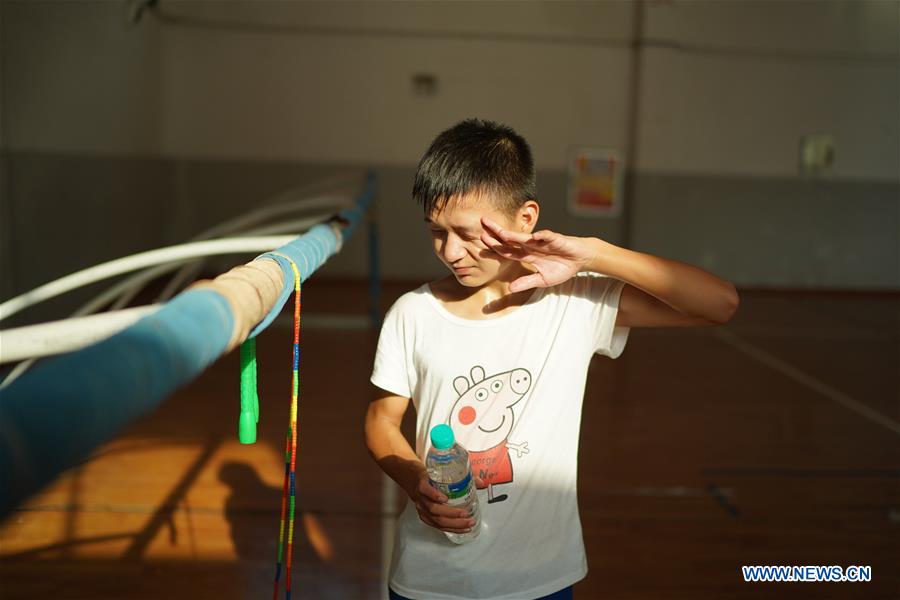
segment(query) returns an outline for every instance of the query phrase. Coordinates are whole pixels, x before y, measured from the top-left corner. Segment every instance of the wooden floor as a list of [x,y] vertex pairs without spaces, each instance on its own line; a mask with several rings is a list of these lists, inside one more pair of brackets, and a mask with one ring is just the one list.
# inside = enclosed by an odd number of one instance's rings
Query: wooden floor
[[[575,589],[578,599],[829,598],[900,598],[900,356],[897,295],[743,292],[741,310],[729,326],[719,329],[634,331],[624,355],[616,361],[595,357],[589,373],[580,456],[579,495],[590,573]],[[24,505],[0,526],[0,598],[173,599],[271,597],[290,386],[290,327],[277,326],[260,337],[261,424],[258,444],[244,447],[236,441],[238,364],[234,353],[218,362],[202,377]],[[364,314],[366,288],[356,284],[312,281],[304,288],[304,326],[302,348],[299,496],[294,572],[295,599],[376,599],[381,597],[382,524],[397,508],[382,506],[382,476],[365,451],[362,435],[375,337],[372,331],[330,328],[312,315],[327,313]],[[871,565],[871,583],[750,584],[742,582],[741,565]],[[386,304],[409,286],[387,287]]]

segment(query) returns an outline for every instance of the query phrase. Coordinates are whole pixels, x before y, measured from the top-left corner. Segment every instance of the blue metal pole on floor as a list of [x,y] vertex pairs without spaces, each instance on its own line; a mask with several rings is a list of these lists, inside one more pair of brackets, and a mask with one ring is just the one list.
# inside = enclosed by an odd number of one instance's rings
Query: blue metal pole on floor
[[381,283],[379,237],[377,207],[374,201],[368,215],[368,252],[369,274],[369,310],[371,325],[375,331],[379,331],[381,326],[382,318],[381,302],[382,290]]

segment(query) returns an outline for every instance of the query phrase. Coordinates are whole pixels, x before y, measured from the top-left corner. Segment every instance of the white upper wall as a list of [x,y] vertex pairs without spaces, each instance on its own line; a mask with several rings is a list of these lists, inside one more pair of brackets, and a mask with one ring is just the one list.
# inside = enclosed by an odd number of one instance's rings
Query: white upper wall
[[[397,164],[416,163],[436,133],[463,118],[475,116],[507,122],[531,141],[539,167],[563,167],[569,146],[576,144],[623,146],[625,141],[626,88],[618,83],[626,79],[628,51],[624,45],[610,49],[567,41],[576,38],[623,38],[631,9],[626,4],[510,3],[202,3],[177,4],[172,11],[210,19],[327,28],[321,33],[210,30],[182,25],[164,28],[164,150],[171,155]],[[437,93],[431,97],[414,94],[411,77],[421,72],[437,77]],[[502,41],[484,32],[514,36]]]
[[646,170],[678,172],[775,176],[792,176],[798,172],[799,140],[808,133],[834,134],[836,153],[834,174],[841,177],[878,179],[898,177],[898,88],[889,71],[878,65],[854,65],[828,62],[803,63],[692,56],[656,49],[647,51],[639,139],[639,167]]
[[663,39],[708,46],[832,54],[898,54],[898,2],[889,0],[764,0],[743,1],[697,0],[650,0],[647,4],[649,17],[645,30],[645,39]]
[[[650,4],[645,37],[651,42],[644,63],[639,143],[639,167],[648,170],[698,173],[789,176],[797,174],[800,137],[813,133],[833,133],[836,146],[835,176],[852,178],[898,179],[900,160],[900,53],[900,3],[896,2],[677,2]],[[674,43],[674,48],[652,44],[655,39]],[[708,52],[709,47],[728,48],[731,52]],[[678,50],[677,44],[687,45],[687,50]]]
[[3,97],[3,140],[5,148],[14,151],[121,154],[158,154],[160,121],[159,26],[146,16],[138,26],[130,26],[126,2],[98,1],[51,1],[1,0],[0,13]]
[[349,35],[388,35],[411,34],[429,36],[448,34],[461,35],[500,34],[510,36],[530,36],[550,39],[555,37],[628,41],[630,34],[629,24],[633,9],[628,2],[596,2],[549,0],[510,1],[506,0],[486,0],[475,2],[455,0],[429,1],[385,0],[326,0],[295,2],[264,0],[162,0],[161,5],[171,15],[195,19],[262,26],[274,26],[286,31],[295,28],[320,29],[319,35],[328,35],[340,30]]
[[[241,30],[175,25],[164,27],[164,152],[174,155],[400,164],[415,163],[436,133],[463,117],[478,116],[509,122],[531,141],[540,168],[563,168],[568,148],[575,145],[626,147],[633,5],[625,2],[367,2],[181,2],[165,6],[173,14],[249,25]],[[735,2],[647,2],[638,137],[638,167],[644,170],[770,176],[796,175],[799,139],[809,133],[834,133],[837,147],[836,176],[881,179],[898,177],[898,105],[897,60],[898,2]],[[438,78],[438,93],[429,98],[413,94],[410,77],[418,73],[432,73]]]
[[[539,168],[563,168],[568,148],[577,145],[626,147],[633,5],[627,2],[384,2],[160,1],[161,11],[202,21],[216,20],[247,25],[236,29],[194,24],[162,24],[148,13],[136,27],[128,23],[126,2],[3,0],[0,11],[2,26],[2,139],[9,150],[291,160],[414,165],[436,133],[462,118],[476,115],[510,123],[531,141]],[[789,177],[797,172],[798,139],[809,132],[835,135],[837,177],[896,180],[900,175],[898,61],[900,3],[888,1],[802,2],[740,2],[656,0],[645,3],[645,41],[638,125],[638,167],[643,170]],[[438,88],[434,96],[415,95],[410,78],[419,72],[436,75]]]

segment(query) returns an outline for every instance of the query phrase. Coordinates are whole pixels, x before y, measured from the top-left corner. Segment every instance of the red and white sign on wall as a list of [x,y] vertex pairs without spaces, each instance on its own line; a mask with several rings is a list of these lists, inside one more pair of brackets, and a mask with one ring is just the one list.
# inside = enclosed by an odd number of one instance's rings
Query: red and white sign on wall
[[568,209],[572,215],[588,217],[615,217],[620,215],[623,198],[624,164],[620,153],[613,149],[587,148],[576,148],[571,151],[568,163]]

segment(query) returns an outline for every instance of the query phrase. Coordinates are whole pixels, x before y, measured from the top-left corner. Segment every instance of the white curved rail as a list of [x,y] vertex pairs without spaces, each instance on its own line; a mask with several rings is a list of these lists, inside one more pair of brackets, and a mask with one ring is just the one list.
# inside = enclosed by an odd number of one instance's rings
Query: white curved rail
[[[146,283],[170,271],[180,269],[176,276],[192,272],[197,262],[197,257],[160,264],[146,269],[105,290],[73,313],[72,318],[48,323],[54,326],[49,329],[30,329],[14,335],[4,336],[3,333],[13,334],[18,329],[11,329],[0,333],[10,352],[0,352],[0,363],[21,361],[0,383],[0,389],[9,385],[28,370],[37,359],[58,353],[70,351],[112,335],[120,329],[110,325],[108,329],[103,320],[97,321],[101,333],[98,337],[87,334],[90,339],[79,345],[67,342],[53,342],[62,335],[55,328],[69,321],[95,312],[118,298],[111,311],[118,311],[134,297]],[[310,227],[323,222],[334,213],[330,213],[262,226],[246,231],[245,235],[255,236],[281,234],[299,235]],[[247,225],[257,218],[249,219],[250,215],[245,215],[230,222],[221,224],[197,236],[203,237]],[[304,200],[302,207],[334,208],[337,197],[324,197]],[[290,212],[284,204],[277,207],[268,207],[252,213],[267,218]],[[167,287],[156,300],[160,303],[168,299],[172,294]],[[302,203],[298,202],[290,207],[294,210]],[[26,347],[18,348],[22,342]]]
[[0,331],[0,363],[12,362],[41,357],[75,350],[106,338],[122,330],[141,318],[158,310],[159,305],[149,305],[93,315],[50,322]]
[[[117,285],[105,291],[80,308],[73,316],[78,316],[95,312],[118,297],[114,304],[110,306],[110,310],[117,310],[126,306],[140,291],[145,284],[159,276],[179,268],[179,270],[157,298],[157,302],[169,300],[186,281],[195,277],[198,269],[202,267],[202,262],[197,259],[160,265],[148,269],[129,278]],[[238,237],[283,234],[293,234],[297,237],[314,225],[324,222],[332,213],[265,226],[242,232]]]
[[97,265],[69,275],[43,285],[0,304],[0,322],[32,305],[88,284],[139,269],[164,263],[198,257],[249,252],[261,252],[284,245],[297,236],[271,236],[228,238],[177,245],[136,254]]
[[[336,194],[286,201],[276,204],[265,203],[262,207],[214,226],[191,238],[190,242],[207,240],[228,234],[235,234],[248,227],[267,220],[303,210],[318,209],[329,212],[318,213],[330,216],[339,210],[353,205],[353,196]],[[111,302],[116,301],[110,308],[114,310],[123,307],[128,304],[146,283],[163,274],[176,269],[181,269],[172,279],[182,283],[186,272],[193,271],[192,266],[196,261],[192,259],[175,266],[164,265],[134,275],[105,291],[78,309],[73,316],[93,313]],[[160,295],[160,299],[167,299],[172,296],[172,281]],[[273,199],[288,198],[299,190],[293,190],[277,196]],[[243,233],[262,235],[263,231],[251,228]],[[298,229],[282,229],[278,232],[294,232]],[[310,226],[314,223],[313,218],[309,218]],[[303,220],[294,222],[307,222]]]

